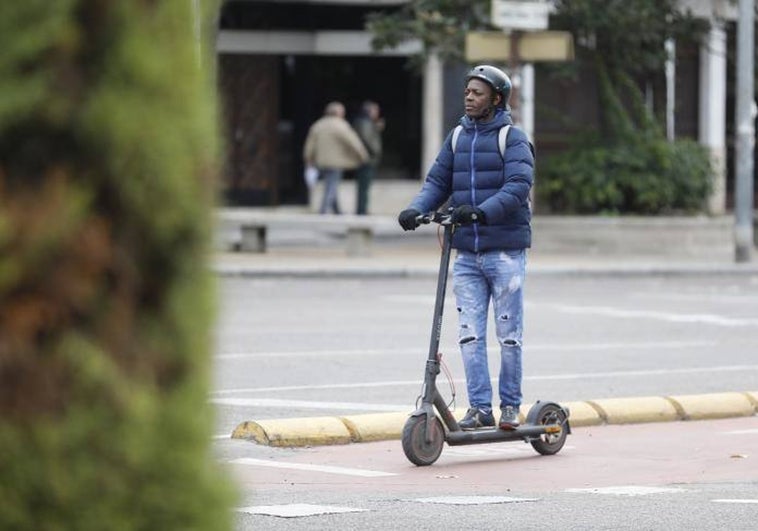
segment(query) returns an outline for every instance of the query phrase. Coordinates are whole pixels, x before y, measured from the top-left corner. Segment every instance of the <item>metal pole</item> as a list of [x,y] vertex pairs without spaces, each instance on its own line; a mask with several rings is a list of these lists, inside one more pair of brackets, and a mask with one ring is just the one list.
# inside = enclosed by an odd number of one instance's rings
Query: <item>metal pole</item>
[[754,173],[753,154],[755,141],[754,136],[755,131],[753,110],[754,100],[754,0],[739,0],[737,32],[737,76],[735,160],[736,169],[735,184],[735,259],[737,263],[751,261],[754,247],[753,236],[753,189]]

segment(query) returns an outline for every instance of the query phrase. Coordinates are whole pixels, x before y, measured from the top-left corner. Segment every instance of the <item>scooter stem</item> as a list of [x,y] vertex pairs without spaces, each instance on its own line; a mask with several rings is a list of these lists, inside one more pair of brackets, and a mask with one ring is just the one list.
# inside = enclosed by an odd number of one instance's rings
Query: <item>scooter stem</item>
[[451,253],[452,235],[454,227],[450,222],[443,225],[444,230],[438,278],[433,320],[428,358],[429,361],[437,361],[438,357],[442,326],[444,306],[449,265]]

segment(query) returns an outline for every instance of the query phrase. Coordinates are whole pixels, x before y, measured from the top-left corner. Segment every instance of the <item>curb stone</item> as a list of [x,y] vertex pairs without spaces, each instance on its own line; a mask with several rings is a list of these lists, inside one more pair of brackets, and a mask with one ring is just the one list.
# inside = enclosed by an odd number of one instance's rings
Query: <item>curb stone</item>
[[350,431],[340,419],[335,417],[312,417],[308,418],[272,419],[256,421],[246,421],[237,426],[231,435],[232,439],[248,439],[263,445],[277,447],[293,447],[346,444],[352,442]]
[[[758,391],[745,392],[717,393],[695,395],[681,395],[662,397],[644,397],[616,398],[569,402],[562,404],[570,410],[570,424],[575,427],[620,424],[699,420],[752,416],[758,414]],[[245,421],[238,425],[230,436],[234,439],[247,439],[262,445],[277,447],[293,447],[331,445],[399,439],[405,422],[411,411],[405,412],[363,414],[340,417],[315,417]],[[531,405],[521,405],[520,415],[522,422]],[[454,410],[455,418],[461,418],[466,409]]]
[[616,398],[588,401],[589,405],[596,409],[604,423],[613,424],[647,423],[672,421],[681,418],[677,410],[672,403],[663,397],[649,397],[623,398]]
[[675,396],[667,397],[682,410],[682,420],[703,420],[754,415],[756,411],[756,406],[748,397],[746,393],[734,393],[720,393],[704,395],[697,395]]

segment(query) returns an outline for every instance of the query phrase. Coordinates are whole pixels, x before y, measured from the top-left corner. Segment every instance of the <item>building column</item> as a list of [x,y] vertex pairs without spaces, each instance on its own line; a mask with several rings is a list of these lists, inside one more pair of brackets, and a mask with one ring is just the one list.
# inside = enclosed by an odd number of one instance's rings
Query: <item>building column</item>
[[428,58],[424,68],[422,106],[422,156],[420,172],[421,178],[424,179],[435,160],[443,141],[442,135],[444,118],[443,97],[443,66],[438,54],[432,53]]
[[521,66],[520,115],[521,127],[533,143],[534,141],[535,105],[535,76],[533,63],[526,63]]
[[708,209],[711,214],[723,214],[726,210],[726,97],[727,69],[726,32],[722,23],[711,19],[711,28],[707,37],[700,50],[700,85],[699,108],[699,142],[709,150],[714,171],[713,191],[708,203]]
[[665,41],[666,58],[665,67],[666,89],[666,136],[669,141],[675,140],[675,121],[676,99],[676,44],[674,39],[670,38]]

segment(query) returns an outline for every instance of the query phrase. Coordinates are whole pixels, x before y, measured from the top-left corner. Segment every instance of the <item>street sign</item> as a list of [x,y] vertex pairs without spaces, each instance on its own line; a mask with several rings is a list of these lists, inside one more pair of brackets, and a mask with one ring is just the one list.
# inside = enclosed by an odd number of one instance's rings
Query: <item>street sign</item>
[[559,61],[574,60],[574,51],[572,35],[568,32],[558,31],[544,31],[530,32],[517,35],[518,57],[512,57],[511,45],[513,36],[499,31],[492,31],[488,32],[469,32],[466,36],[466,58],[468,62],[491,61],[509,62],[515,60],[524,62]]
[[550,4],[541,0],[523,0],[519,1],[507,0],[491,0],[491,16],[492,24],[498,27],[508,30],[543,30],[548,28],[548,16],[552,8]]

